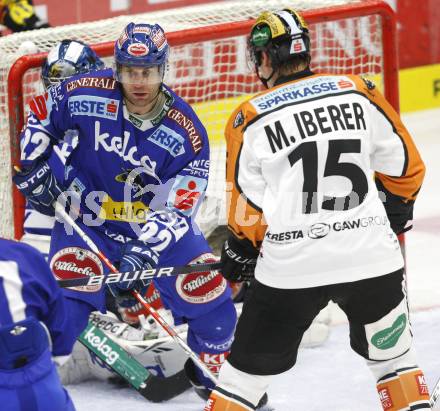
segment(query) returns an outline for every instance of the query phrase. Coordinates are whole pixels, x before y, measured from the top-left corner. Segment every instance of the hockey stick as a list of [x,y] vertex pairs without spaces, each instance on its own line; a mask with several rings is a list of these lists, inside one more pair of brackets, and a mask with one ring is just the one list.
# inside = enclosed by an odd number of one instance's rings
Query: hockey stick
[[162,402],[171,399],[187,390],[191,385],[183,370],[171,376],[163,378],[151,374],[137,359],[133,357],[119,341],[123,340],[109,336],[101,330],[100,326],[89,321],[88,325],[78,338],[78,341],[91,352],[103,361],[112,370],[146,399],[152,402]]
[[143,395],[142,390],[145,389],[152,376],[148,370],[134,358],[112,338],[108,337],[103,331],[90,322],[78,338],[78,341],[103,361],[114,371],[126,381],[135,389]]
[[[178,334],[142,296],[137,290],[133,289],[132,294],[138,301],[149,313],[156,321],[176,342],[199,368],[199,369],[217,385],[217,378],[191,349]],[[72,227],[92,251],[96,253],[113,273],[119,273],[115,267],[105,255],[101,252],[93,241],[75,222],[65,210],[63,205],[57,202],[56,201],[55,206],[56,213],[61,217]]]
[[97,285],[102,286],[103,284],[128,282],[138,280],[150,280],[154,278],[159,278],[163,276],[175,276],[179,275],[217,270],[221,268],[221,264],[217,262],[215,263],[211,263],[170,267],[159,267],[152,269],[148,269],[140,271],[124,272],[119,272],[111,273],[106,276],[102,275],[87,277],[81,277],[64,280],[57,280],[58,285],[63,288],[70,287]]
[[440,380],[439,378],[432,392],[430,399],[430,405],[433,409],[437,402],[440,397]]

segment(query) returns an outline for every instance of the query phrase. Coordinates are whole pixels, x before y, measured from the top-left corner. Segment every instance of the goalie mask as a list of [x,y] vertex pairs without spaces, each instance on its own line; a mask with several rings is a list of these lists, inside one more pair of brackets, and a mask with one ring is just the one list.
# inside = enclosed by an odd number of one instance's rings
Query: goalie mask
[[66,39],[58,43],[49,53],[42,67],[42,80],[46,89],[76,74],[85,73],[104,68],[104,64],[92,49],[87,45],[79,41]]
[[[308,27],[301,15],[292,9],[287,8],[276,12],[263,12],[257,19],[251,30],[250,36],[248,40],[248,51],[250,60],[258,76],[267,88],[267,83],[273,76],[276,71],[281,65],[293,61],[299,57],[303,57],[309,65],[310,61],[310,40]],[[259,76],[258,69],[262,62],[262,55],[263,51],[267,52],[270,58],[272,67],[272,74],[267,78],[263,78]]]
[[[115,43],[114,53],[115,57],[116,68],[115,72],[116,80],[125,84],[133,84],[142,81],[150,84],[161,83],[163,79],[168,58],[169,50],[169,46],[163,30],[160,25],[141,24],[129,23]],[[135,70],[142,67],[140,72]],[[157,68],[156,71],[151,69]]]

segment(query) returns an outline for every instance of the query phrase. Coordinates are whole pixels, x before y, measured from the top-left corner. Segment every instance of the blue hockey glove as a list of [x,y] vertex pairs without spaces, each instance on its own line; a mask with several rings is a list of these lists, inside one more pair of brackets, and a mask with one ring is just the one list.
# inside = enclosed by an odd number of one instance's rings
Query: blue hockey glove
[[254,272],[259,252],[248,239],[238,239],[235,235],[230,234],[227,240],[224,244],[221,255],[222,275],[228,280],[234,282],[239,282],[251,280],[254,276]]
[[28,200],[35,209],[41,213],[50,216],[54,216],[55,212],[53,204],[58,198],[58,197],[63,191],[62,186],[61,188],[52,172],[50,167],[46,161],[41,161],[35,163],[31,168],[21,171],[17,171],[12,179],[18,188]]
[[[131,240],[124,245],[122,252],[122,257],[120,262],[119,271],[122,272],[128,272],[153,268],[157,266],[158,257],[156,253],[149,248],[148,244],[138,240]],[[121,307],[128,308],[132,308],[138,303],[134,296],[131,295],[131,290],[136,289],[141,295],[145,295],[146,292],[151,280],[136,280],[128,282],[108,284],[109,289],[116,299],[117,304]]]

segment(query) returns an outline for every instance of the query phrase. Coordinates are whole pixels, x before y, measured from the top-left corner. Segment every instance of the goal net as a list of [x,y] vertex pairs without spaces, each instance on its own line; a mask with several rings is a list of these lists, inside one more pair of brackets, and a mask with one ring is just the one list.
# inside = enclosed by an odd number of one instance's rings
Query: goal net
[[[158,23],[165,29],[171,48],[169,68],[165,82],[193,106],[207,129],[211,145],[211,165],[207,199],[198,219],[203,229],[209,231],[225,221],[224,149],[223,130],[229,115],[239,102],[262,89],[262,85],[248,66],[246,59],[246,37],[256,16],[265,10],[278,10],[284,7],[292,7],[302,12],[309,24],[312,49],[312,69],[317,72],[351,73],[369,76],[383,89],[388,100],[398,109],[397,71],[395,43],[396,26],[393,11],[380,0],[248,0],[221,2],[144,14],[125,16],[98,21],[13,34],[0,39],[0,147],[0,237],[21,237],[24,214],[24,200],[11,185],[11,166],[19,161],[19,133],[22,128],[30,98],[41,91],[40,66],[48,50],[62,39],[78,39],[90,44],[110,65],[112,61],[113,44],[128,21]],[[33,52],[30,41],[34,43],[40,54],[28,55],[19,58],[22,53]]]

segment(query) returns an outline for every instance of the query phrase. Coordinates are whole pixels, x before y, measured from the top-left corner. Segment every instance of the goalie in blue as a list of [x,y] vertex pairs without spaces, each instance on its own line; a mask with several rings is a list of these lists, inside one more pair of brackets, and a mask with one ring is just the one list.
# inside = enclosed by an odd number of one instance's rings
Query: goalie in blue
[[[53,203],[59,198],[63,201],[68,197],[69,209],[76,221],[109,259],[118,264],[120,271],[132,271],[150,267],[182,265],[213,261],[211,250],[195,222],[194,217],[204,195],[209,176],[209,146],[206,131],[191,107],[163,82],[168,60],[169,48],[164,32],[159,25],[129,23],[115,43],[115,68],[74,76],[59,85],[50,88],[45,106],[30,113],[22,135],[22,170],[14,176],[15,184],[40,212],[54,216]],[[171,309],[176,324],[184,322],[188,324],[188,343],[212,371],[217,372],[229,352],[236,320],[236,314],[228,284],[221,274],[214,272],[158,279],[155,283],[165,307]],[[98,257],[69,226],[60,221],[54,225],[49,256],[52,271],[60,279],[103,274],[107,271]],[[92,286],[70,289],[64,291],[77,335],[84,329],[90,312],[96,310],[106,312],[104,288]],[[53,146],[67,130],[76,130],[79,142],[66,161],[63,182],[57,182],[47,161]],[[134,287],[143,293],[148,284],[136,282],[124,287],[114,284],[110,287],[120,310],[137,310],[137,304],[129,290]],[[187,369],[191,379],[200,390],[212,388],[212,383],[188,361]]]
[[10,411],[19,411],[30,410],[41,411],[45,410],[74,411],[74,407],[68,394],[61,384],[53,359],[60,364],[66,360],[72,349],[73,342],[63,296],[42,254],[28,245],[0,238],[0,400],[1,408]]
[[[46,90],[75,74],[85,73],[104,68],[104,63],[88,45],[80,41],[76,40],[64,39],[56,44],[49,52],[42,66],[41,73],[41,79],[45,89]],[[54,224],[54,218],[43,214],[39,212],[28,202],[26,206],[24,224],[24,234],[21,240],[38,248],[41,252],[47,256],[49,248],[51,232]],[[57,181],[63,181],[64,167],[66,160],[77,143],[77,132],[74,130],[68,130],[64,135],[63,140],[54,146],[51,154],[47,161]],[[46,96],[42,95],[35,98],[30,105],[32,110],[36,112],[45,107],[46,103]]]

